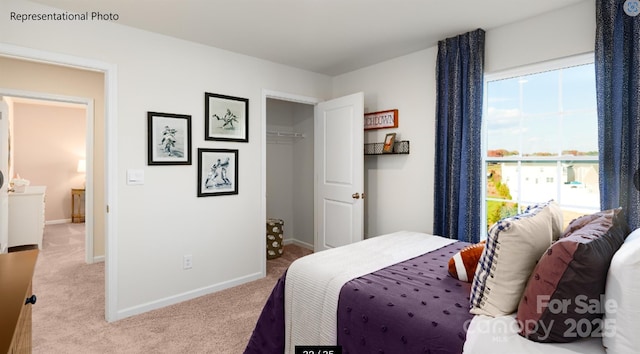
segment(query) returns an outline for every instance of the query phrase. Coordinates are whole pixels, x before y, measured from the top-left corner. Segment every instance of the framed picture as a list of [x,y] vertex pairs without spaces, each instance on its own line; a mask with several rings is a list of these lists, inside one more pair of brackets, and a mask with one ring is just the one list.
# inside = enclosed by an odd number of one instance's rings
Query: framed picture
[[385,138],[382,152],[385,153],[393,153],[394,144],[396,135],[396,133],[389,133],[388,135],[387,133]]
[[240,142],[248,142],[248,99],[210,93],[205,92],[205,140],[235,141]]
[[201,197],[238,194],[238,150],[224,149],[214,149],[198,148],[198,187],[197,196]]
[[389,128],[397,128],[399,116],[398,115],[398,109],[389,110],[369,113],[364,114],[364,130],[378,129]]
[[148,128],[148,165],[191,165],[191,115],[176,114],[153,112],[147,112]]

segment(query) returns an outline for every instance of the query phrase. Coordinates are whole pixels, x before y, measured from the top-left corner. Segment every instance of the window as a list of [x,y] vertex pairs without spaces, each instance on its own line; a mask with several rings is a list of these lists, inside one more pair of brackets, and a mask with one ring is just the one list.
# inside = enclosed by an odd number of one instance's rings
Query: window
[[554,199],[563,209],[565,226],[573,219],[581,215],[599,210],[598,159],[598,142],[595,73],[592,55],[552,62],[485,77],[485,102],[483,135],[485,179],[483,184],[485,200],[483,215],[486,229],[502,218],[517,214],[529,205]]

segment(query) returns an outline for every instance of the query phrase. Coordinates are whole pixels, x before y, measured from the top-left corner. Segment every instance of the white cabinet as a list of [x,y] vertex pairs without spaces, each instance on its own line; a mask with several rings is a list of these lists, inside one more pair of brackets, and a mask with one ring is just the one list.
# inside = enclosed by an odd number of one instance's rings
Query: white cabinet
[[8,247],[28,245],[38,245],[38,249],[42,249],[42,240],[43,236],[45,219],[44,215],[46,186],[27,186],[24,193],[17,193],[13,192],[9,194]]

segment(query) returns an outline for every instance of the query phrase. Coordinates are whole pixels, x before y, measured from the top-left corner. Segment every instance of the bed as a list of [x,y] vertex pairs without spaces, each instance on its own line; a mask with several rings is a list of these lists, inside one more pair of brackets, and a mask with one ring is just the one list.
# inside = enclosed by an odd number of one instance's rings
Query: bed
[[[606,353],[602,338],[586,338],[571,343],[553,344],[533,342],[519,335],[515,315],[491,317],[471,314],[469,310],[470,283],[455,279],[448,274],[447,263],[451,257],[470,244],[423,233],[403,231],[372,238],[350,245],[313,254],[295,261],[278,281],[265,305],[244,353],[295,353],[295,346],[340,346],[343,353],[542,353],[548,354],[579,353]],[[640,245],[640,235],[635,242]]]
[[296,345],[340,345],[345,353],[373,352],[377,353],[422,352],[428,348],[434,353],[460,353],[465,339],[464,325],[472,320],[468,308],[470,284],[447,276],[447,263],[451,256],[469,244],[423,233],[402,231],[373,238],[354,244],[309,255],[294,262],[276,285],[258,321],[245,353],[293,353]]

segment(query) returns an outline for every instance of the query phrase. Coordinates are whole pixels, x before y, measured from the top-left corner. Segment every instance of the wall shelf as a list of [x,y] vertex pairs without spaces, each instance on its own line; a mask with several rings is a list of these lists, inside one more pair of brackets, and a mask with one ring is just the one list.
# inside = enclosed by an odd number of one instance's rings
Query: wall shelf
[[364,155],[382,155],[405,154],[410,154],[410,141],[396,141],[394,144],[393,152],[389,153],[383,153],[383,149],[384,143],[368,143],[364,144]]

